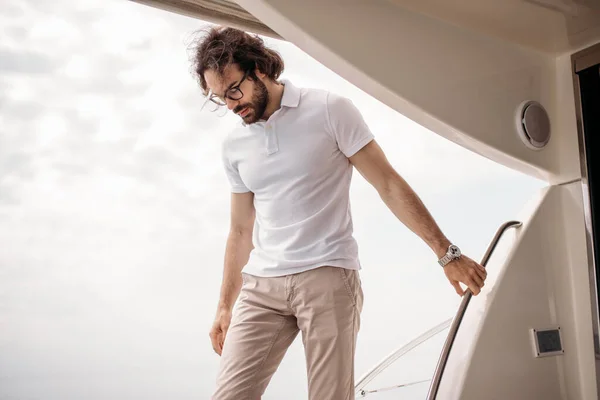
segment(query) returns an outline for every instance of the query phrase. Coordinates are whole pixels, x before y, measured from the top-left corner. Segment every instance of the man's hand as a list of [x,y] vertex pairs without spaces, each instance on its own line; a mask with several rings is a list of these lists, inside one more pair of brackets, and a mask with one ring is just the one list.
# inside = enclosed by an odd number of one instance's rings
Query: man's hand
[[459,283],[460,282],[466,285],[474,295],[478,295],[482,287],[487,276],[487,273],[484,267],[471,259],[463,255],[461,255],[458,259],[454,259],[443,268],[446,276],[456,291],[458,295],[463,296],[465,292],[464,292]]
[[212,327],[209,335],[210,337],[213,349],[218,355],[221,355],[225,339],[231,320],[231,311],[227,310],[219,310],[216,317]]

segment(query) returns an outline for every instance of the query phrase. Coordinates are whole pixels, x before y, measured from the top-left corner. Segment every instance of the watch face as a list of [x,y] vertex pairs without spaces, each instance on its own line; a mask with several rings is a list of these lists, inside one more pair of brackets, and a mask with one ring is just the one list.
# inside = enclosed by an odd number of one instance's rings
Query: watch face
[[461,254],[461,252],[459,248],[455,245],[451,245],[449,249],[450,254],[454,257],[459,257]]

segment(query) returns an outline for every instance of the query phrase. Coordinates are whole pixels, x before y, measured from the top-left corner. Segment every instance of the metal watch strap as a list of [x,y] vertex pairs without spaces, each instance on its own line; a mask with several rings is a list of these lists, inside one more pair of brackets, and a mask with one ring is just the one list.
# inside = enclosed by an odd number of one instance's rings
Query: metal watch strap
[[443,257],[438,260],[439,265],[443,267],[444,267],[450,262],[455,259],[460,258],[461,254],[460,250],[457,245],[451,244],[448,248],[446,253]]
[[439,265],[443,267],[446,265],[453,259],[451,254],[447,254],[438,260]]

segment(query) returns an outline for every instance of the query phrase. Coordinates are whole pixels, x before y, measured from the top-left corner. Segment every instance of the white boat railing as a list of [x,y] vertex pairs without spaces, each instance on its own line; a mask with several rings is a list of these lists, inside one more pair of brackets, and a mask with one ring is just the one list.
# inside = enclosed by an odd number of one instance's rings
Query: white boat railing
[[[452,317],[430,329],[391,353],[360,378],[355,385],[355,392],[357,396],[366,396],[370,391],[366,391],[364,388],[383,371],[397,360],[412,350],[444,330],[449,327],[452,321]],[[408,386],[408,384],[394,386],[393,388]],[[421,383],[421,381],[417,382],[411,382],[411,384]],[[388,390],[392,388],[385,388]]]
[[[472,297],[472,293],[468,288],[453,320],[445,343],[438,362],[426,400],[433,400],[436,398],[449,355],[457,333],[469,303]],[[522,223],[518,221],[509,221],[500,226],[486,251],[480,264],[485,267],[501,238],[508,229],[520,227]]]
[[[455,338],[472,296],[471,290],[467,290],[463,298],[455,316],[435,326],[399,348],[386,357],[360,378],[355,385],[355,392],[356,396],[364,397],[369,394],[406,387],[429,381],[432,381],[427,396],[427,400],[434,400],[437,394],[447,361]],[[427,341],[444,330],[450,327],[446,340],[443,347],[434,373],[432,378],[418,381],[410,382],[373,390],[366,390],[365,387],[374,379],[388,367],[400,358]],[[505,223],[499,228],[487,249],[480,264],[485,267],[501,238],[504,233],[510,228],[515,228],[519,227],[523,224],[518,221],[510,221]]]

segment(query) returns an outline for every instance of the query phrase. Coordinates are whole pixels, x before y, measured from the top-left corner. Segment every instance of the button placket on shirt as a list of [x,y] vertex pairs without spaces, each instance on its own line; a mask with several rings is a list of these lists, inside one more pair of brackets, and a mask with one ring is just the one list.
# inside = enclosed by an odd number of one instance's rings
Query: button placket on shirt
[[273,122],[267,122],[265,125],[265,133],[267,153],[270,155],[275,153],[279,150],[278,143],[278,139],[276,131]]

